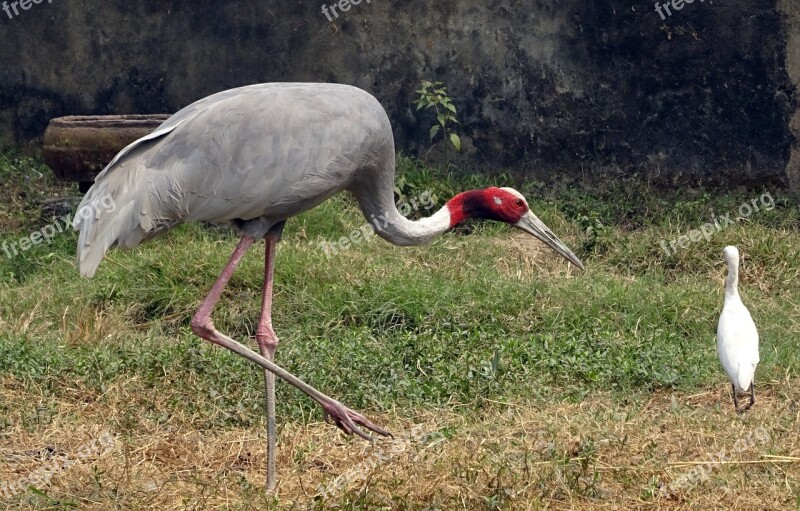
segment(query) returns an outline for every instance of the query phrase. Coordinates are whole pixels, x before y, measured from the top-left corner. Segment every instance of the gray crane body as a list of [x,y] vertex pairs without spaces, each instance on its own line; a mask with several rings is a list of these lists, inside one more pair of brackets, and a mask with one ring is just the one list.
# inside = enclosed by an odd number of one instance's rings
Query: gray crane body
[[[92,277],[106,251],[115,244],[128,249],[137,246],[140,242],[186,221],[231,222],[241,235],[262,239],[274,225],[316,206],[346,188],[354,194],[379,235],[392,238],[375,220],[376,212],[390,212],[391,221],[411,227],[396,211],[392,194],[394,177],[395,151],[390,121],[380,103],[370,94],[352,86],[331,84],[272,83],[253,85],[221,92],[200,100],[178,111],[151,134],[136,141],[121,151],[98,176],[80,206],[105,198],[115,201],[115,214],[100,212],[88,218],[80,216],[75,218],[74,227],[81,231],[78,246],[78,263],[82,276]],[[408,244],[394,236],[393,242],[403,245]]]

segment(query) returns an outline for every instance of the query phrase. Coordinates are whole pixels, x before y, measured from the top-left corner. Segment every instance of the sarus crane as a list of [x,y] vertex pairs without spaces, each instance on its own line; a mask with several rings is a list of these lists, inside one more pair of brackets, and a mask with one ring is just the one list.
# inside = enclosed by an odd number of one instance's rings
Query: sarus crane
[[[725,283],[724,305],[718,322],[717,339],[718,357],[732,385],[732,396],[736,411],[741,413],[751,408],[755,402],[754,387],[755,369],[760,360],[759,351],[759,338],[756,326],[749,311],[743,303],[738,292],[739,252],[735,246],[726,246],[723,251],[728,271]],[[749,403],[740,408],[737,396],[738,392],[749,392],[750,398]]]
[[[271,322],[274,260],[277,243],[287,219],[313,208],[340,191],[349,190],[377,234],[397,246],[423,245],[470,217],[505,222],[535,236],[582,270],[583,264],[528,207],[525,197],[511,188],[491,188],[460,193],[430,217],[413,222],[399,213],[394,200],[395,148],[391,125],[384,109],[372,95],[354,86],[314,83],[270,83],[252,85],[220,92],[199,100],[175,113],[152,133],[126,146],[100,173],[79,207],[110,197],[116,206],[113,212],[95,210],[97,214],[77,217],[72,225],[80,231],[77,249],[77,263],[82,276],[92,278],[107,250],[114,245],[127,250],[182,223],[192,221],[229,222],[241,237],[230,259],[191,321],[191,330],[200,337],[239,354],[264,369],[267,416],[267,490],[275,489],[275,429],[274,374],[296,387],[320,404],[326,417],[343,431],[372,440],[361,428],[389,437],[390,433],[276,365],[274,359],[278,341]],[[262,308],[255,336],[260,355],[216,330],[210,316],[224,289],[248,248],[261,239],[266,240]]]

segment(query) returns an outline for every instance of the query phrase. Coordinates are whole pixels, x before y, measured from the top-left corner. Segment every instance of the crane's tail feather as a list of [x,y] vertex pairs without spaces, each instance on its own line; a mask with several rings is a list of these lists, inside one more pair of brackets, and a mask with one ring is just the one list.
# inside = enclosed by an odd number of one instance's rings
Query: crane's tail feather
[[142,138],[122,150],[96,179],[95,183],[84,197],[74,218],[73,228],[80,231],[77,249],[77,265],[82,276],[92,278],[106,252],[115,244],[126,249],[134,248],[145,239],[153,236],[169,227],[157,219],[150,187],[150,180],[143,178],[147,168],[139,156],[158,139],[170,133],[175,125]]
[[[123,222],[113,222],[105,220],[103,213],[99,211],[94,214],[75,219],[74,227],[81,231],[79,236],[77,262],[81,276],[90,278],[94,275],[102,259],[107,251],[117,240],[124,230]],[[115,212],[121,216],[129,217],[134,204],[130,201]]]
[[[111,174],[101,182],[92,187],[83,200],[74,218],[73,227],[80,231],[77,249],[77,262],[80,273],[85,277],[92,277],[108,249],[116,244],[123,248],[134,248],[146,237],[152,226],[147,215],[140,215],[140,211],[146,210],[147,193],[138,186],[133,190],[125,183],[119,183],[122,174]],[[144,191],[144,195],[136,192]]]

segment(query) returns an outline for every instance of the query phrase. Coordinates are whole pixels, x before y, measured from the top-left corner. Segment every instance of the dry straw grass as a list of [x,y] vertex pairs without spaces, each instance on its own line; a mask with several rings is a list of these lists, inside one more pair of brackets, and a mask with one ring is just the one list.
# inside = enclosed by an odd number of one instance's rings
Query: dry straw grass
[[[743,417],[733,413],[725,385],[694,395],[655,394],[646,402],[619,404],[604,395],[595,395],[578,404],[550,404],[539,408],[523,403],[485,402],[481,412],[430,410],[412,417],[389,415],[375,418],[396,433],[398,438],[371,444],[346,438],[326,423],[283,424],[278,457],[280,476],[277,500],[265,498],[260,490],[264,476],[264,446],[262,429],[207,431],[197,430],[190,417],[173,416],[163,424],[131,420],[128,389],[136,388],[136,382],[120,383],[95,400],[72,399],[55,404],[57,416],[29,418],[41,396],[27,394],[17,382],[6,378],[0,387],[0,397],[20,410],[0,440],[0,481],[12,482],[40,467],[51,457],[75,456],[81,446],[107,432],[115,436],[114,450],[103,456],[91,456],[57,474],[40,489],[52,502],[30,491],[9,500],[1,509],[58,509],[67,502],[86,510],[243,509],[249,508],[304,509],[310,508],[505,509],[788,509],[794,507],[800,470],[800,387],[795,380],[760,385],[757,406]],[[728,454],[724,462],[706,466],[706,477],[689,477],[689,483],[675,489],[674,482],[701,464],[720,460],[719,452]],[[764,441],[743,444],[740,440],[760,430],[768,433]]]

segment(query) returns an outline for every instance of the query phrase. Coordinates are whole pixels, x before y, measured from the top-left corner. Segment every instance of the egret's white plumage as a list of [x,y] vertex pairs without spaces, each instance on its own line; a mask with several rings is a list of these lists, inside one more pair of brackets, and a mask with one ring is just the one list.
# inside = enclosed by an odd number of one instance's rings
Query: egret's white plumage
[[[718,324],[717,339],[717,346],[719,359],[732,384],[734,404],[738,411],[743,411],[750,408],[754,403],[754,377],[755,369],[760,360],[759,355],[759,339],[756,327],[748,310],[742,302],[738,290],[739,253],[737,247],[729,246],[724,249],[724,255],[728,268],[726,283],[724,305]],[[750,403],[743,408],[739,410],[736,392],[749,392],[751,396]]]

